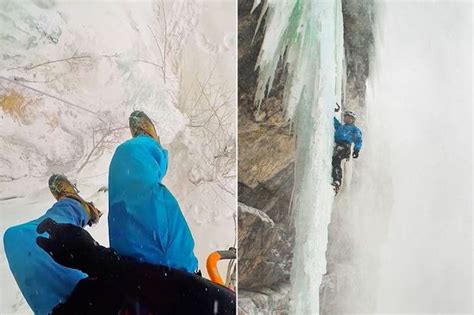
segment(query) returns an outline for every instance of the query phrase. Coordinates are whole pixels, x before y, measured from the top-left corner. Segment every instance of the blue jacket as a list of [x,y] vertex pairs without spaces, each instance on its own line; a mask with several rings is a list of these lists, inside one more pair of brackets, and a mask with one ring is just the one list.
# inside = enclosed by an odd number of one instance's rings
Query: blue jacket
[[109,174],[109,212],[108,217],[110,246],[122,255],[134,257],[141,261],[156,264],[161,264],[193,272],[197,270],[198,262],[194,254],[194,241],[189,228],[177,202],[171,192],[161,183],[167,171],[168,157],[167,151],[161,147],[159,143],[147,135],[140,135],[123,143],[116,149],[110,165]]
[[87,221],[87,216],[82,206],[78,201],[71,199],[61,199],[52,206],[44,215],[37,219],[26,223],[8,228],[3,236],[4,248],[8,263],[12,273],[24,297],[35,314],[49,314],[53,307],[67,299],[79,281],[88,276],[79,271],[64,267],[58,264],[42,249],[36,243],[36,237],[40,235],[36,231],[37,225],[46,218],[50,218],[59,223],[69,223],[83,227]]
[[338,119],[334,116],[335,139],[335,142],[345,142],[350,144],[355,143],[354,151],[360,151],[362,144],[362,133],[359,128],[352,124],[341,124]]

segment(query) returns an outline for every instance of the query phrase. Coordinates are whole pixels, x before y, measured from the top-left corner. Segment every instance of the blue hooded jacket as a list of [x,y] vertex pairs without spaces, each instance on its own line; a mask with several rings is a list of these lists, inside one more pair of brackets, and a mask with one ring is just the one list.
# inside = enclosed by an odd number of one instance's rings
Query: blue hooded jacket
[[46,218],[50,218],[59,223],[68,223],[83,227],[86,223],[88,219],[83,207],[77,200],[66,198],[58,201],[42,216],[35,220],[19,225],[8,228],[3,236],[4,248],[8,263],[12,273],[24,297],[35,314],[49,314],[55,305],[65,301],[80,280],[88,276],[77,270],[64,267],[58,264],[42,249],[36,243],[36,237],[40,235],[36,231],[37,226]]
[[338,119],[334,116],[335,139],[335,142],[345,142],[350,144],[355,143],[354,151],[360,151],[362,144],[362,133],[359,128],[352,124],[341,124]]
[[123,143],[116,149],[110,165],[109,174],[109,212],[108,217],[110,246],[122,255],[133,257],[143,262],[165,265],[193,272],[197,270],[198,262],[194,254],[194,242],[189,228],[177,202],[171,192],[161,183],[166,173],[168,162],[168,154],[157,141],[146,135],[140,135]]

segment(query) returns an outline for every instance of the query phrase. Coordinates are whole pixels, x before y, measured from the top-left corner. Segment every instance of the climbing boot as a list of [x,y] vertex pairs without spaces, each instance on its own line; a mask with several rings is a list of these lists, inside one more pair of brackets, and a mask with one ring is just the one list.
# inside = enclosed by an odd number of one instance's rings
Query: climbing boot
[[160,140],[153,123],[149,117],[145,113],[141,111],[134,111],[129,118],[129,125],[132,136],[135,137],[141,134],[146,134],[150,136],[157,141],[160,142]]
[[49,178],[48,183],[49,189],[57,201],[63,198],[70,198],[75,200],[81,203],[85,210],[89,219],[87,223],[90,226],[97,223],[102,215],[102,212],[96,208],[92,202],[88,202],[83,199],[79,194],[77,187],[70,182],[64,175],[54,174]]

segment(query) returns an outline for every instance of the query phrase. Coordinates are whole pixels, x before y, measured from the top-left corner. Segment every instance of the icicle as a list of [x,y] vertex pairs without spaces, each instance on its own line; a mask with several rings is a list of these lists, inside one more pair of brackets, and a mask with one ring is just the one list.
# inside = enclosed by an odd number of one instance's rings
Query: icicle
[[341,98],[342,62],[342,16],[340,0],[332,1],[272,1],[268,0],[262,14],[267,14],[266,18],[265,35],[257,64],[259,71],[258,87],[255,101],[258,106],[272,85],[279,61],[284,56],[288,74],[285,84],[284,101],[287,116],[295,122],[297,137],[295,179],[295,191],[293,203],[294,221],[296,227],[294,257],[291,275],[291,314],[319,314],[319,289],[323,275],[326,271],[326,261],[325,257],[330,217],[334,194],[331,187],[331,160],[334,130],[333,124],[334,106]]

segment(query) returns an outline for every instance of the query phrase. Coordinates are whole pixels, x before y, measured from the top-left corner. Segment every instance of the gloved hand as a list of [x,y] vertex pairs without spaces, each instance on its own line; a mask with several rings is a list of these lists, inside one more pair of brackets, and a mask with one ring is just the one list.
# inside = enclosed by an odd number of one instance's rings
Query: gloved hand
[[353,158],[358,158],[359,154],[359,151],[354,151],[352,155]]
[[46,232],[49,233],[49,238],[41,236],[37,237],[36,243],[44,250],[58,263],[65,266],[83,271],[87,270],[90,265],[93,264],[94,253],[100,252],[101,247],[86,230],[78,226],[71,224],[59,224],[50,218],[47,218],[38,225],[37,232],[41,234]]
[[[137,268],[140,264],[133,259],[125,256],[120,256],[113,250],[99,245],[86,230],[73,224],[66,224],[58,223],[48,217],[38,225],[37,232],[41,234],[47,232],[50,238],[41,236],[36,238],[36,243],[44,250],[58,263],[66,267],[77,269],[87,274],[92,277],[114,277],[125,274],[130,273],[133,268]],[[169,267],[162,267],[163,271]]]

